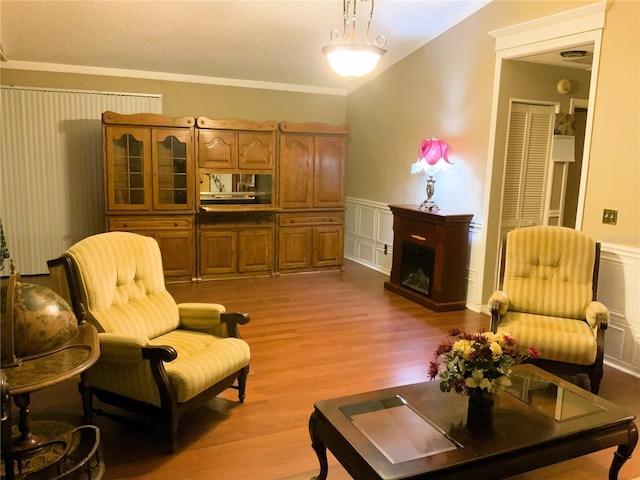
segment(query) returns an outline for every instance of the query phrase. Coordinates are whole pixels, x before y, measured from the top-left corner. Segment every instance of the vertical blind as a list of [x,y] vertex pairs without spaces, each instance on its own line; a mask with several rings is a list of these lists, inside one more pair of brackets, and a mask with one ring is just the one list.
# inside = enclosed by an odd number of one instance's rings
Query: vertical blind
[[[80,239],[104,230],[104,195],[102,153],[101,114],[108,110],[120,113],[162,113],[162,95],[114,93],[28,88],[2,87],[0,93],[1,123],[0,130],[0,215],[10,256],[19,272],[24,275],[48,273],[46,261],[58,256]],[[2,275],[9,274],[6,263]]]

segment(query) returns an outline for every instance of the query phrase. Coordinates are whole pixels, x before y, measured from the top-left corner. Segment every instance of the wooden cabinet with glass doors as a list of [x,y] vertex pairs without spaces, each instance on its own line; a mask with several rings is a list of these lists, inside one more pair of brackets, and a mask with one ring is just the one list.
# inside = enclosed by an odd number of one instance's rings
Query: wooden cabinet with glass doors
[[282,122],[280,126],[279,203],[278,223],[277,268],[278,272],[304,271],[341,268],[343,263],[346,153],[346,136],[349,131],[349,125],[331,125],[320,123],[302,123]]
[[105,112],[102,119],[103,127],[105,198],[108,231],[119,230],[136,232],[157,238],[162,254],[167,280],[190,280],[195,277],[195,179],[193,155],[193,140],[195,119],[191,117],[170,117],[157,114],[120,114],[113,112]]

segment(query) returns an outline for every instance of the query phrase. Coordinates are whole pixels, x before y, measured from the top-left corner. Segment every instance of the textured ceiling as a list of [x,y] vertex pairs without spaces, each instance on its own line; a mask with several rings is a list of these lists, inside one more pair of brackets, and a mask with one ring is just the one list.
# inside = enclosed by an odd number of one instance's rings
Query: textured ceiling
[[[0,41],[8,62],[3,66],[17,68],[46,64],[62,71],[78,71],[78,67],[121,69],[147,73],[151,72],[289,85],[312,89],[329,89],[352,90],[366,80],[352,81],[340,78],[330,70],[320,48],[329,43],[331,29],[342,30],[342,0],[234,1],[170,1],[75,0],[71,1],[17,1],[1,0],[0,5]],[[489,0],[432,0],[424,1],[376,0],[369,40],[382,33],[387,38],[386,53],[377,69],[368,78],[381,72],[487,4]],[[358,42],[365,42],[364,13],[368,13],[370,1],[358,0]]]

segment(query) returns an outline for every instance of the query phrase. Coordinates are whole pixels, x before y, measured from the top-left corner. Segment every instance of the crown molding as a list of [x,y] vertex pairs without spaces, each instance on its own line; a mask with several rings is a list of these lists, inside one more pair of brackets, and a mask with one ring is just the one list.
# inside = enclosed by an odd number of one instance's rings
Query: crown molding
[[229,86],[234,87],[295,92],[328,95],[347,96],[347,89],[331,88],[281,83],[224,78],[148,71],[85,66],[62,64],[18,61],[8,60],[1,63],[0,68],[4,69],[76,74],[154,80],[210,85]]

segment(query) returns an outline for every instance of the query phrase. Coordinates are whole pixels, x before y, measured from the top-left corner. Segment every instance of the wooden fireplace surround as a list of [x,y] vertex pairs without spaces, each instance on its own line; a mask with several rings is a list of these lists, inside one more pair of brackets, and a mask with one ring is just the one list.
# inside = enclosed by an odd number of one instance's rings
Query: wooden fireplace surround
[[[469,245],[469,228],[473,214],[454,214],[441,211],[435,212],[422,211],[415,205],[388,205],[394,216],[393,228],[394,232],[392,269],[389,281],[384,284],[385,289],[403,296],[430,309],[438,312],[464,309],[466,305],[466,273]],[[402,285],[401,281],[402,253],[402,245],[406,241],[435,251],[434,270],[429,296]]]

